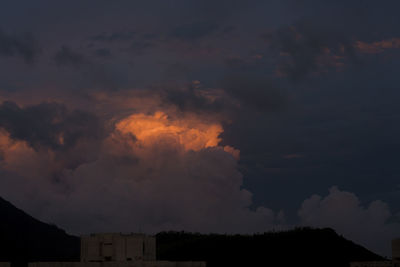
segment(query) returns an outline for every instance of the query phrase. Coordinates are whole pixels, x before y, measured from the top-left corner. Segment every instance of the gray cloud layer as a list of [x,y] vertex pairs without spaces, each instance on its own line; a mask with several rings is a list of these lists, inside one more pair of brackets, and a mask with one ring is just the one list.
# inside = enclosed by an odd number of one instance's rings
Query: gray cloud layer
[[33,63],[40,50],[35,40],[31,34],[18,35],[12,34],[7,33],[0,29],[0,56],[9,57],[20,57],[27,63]]
[[103,133],[103,129],[96,116],[87,112],[79,111],[68,111],[65,106],[55,103],[44,103],[39,105],[21,108],[16,104],[12,102],[5,102],[0,105],[0,127],[4,129],[9,133],[11,138],[18,140],[25,141],[37,150],[42,147],[56,150],[72,148],[81,139],[95,139],[100,138]]

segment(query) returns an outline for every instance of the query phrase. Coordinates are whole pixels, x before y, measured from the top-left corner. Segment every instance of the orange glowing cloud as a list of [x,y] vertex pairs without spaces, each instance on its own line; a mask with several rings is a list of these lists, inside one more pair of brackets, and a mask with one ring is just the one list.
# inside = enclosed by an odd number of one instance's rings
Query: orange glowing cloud
[[6,170],[17,173],[20,175],[31,177],[46,177],[51,173],[59,167],[54,161],[54,155],[51,151],[47,151],[37,152],[24,141],[13,140],[7,132],[3,130],[0,130],[0,158],[1,156],[0,166]]
[[140,114],[134,114],[120,121],[116,125],[116,129],[123,134],[130,134],[135,136],[140,145],[145,146],[150,146],[158,143],[161,141],[169,143],[167,144],[177,145],[183,147],[185,151],[191,150],[198,151],[205,148],[218,146],[221,140],[219,136],[223,131],[222,125],[215,123],[207,123],[200,120],[194,116],[186,116],[185,118],[173,119],[163,112],[157,112],[153,115]]
[[382,53],[387,49],[399,49],[400,47],[400,38],[391,38],[393,39],[389,39],[375,42],[371,43],[361,42],[363,41],[356,41],[355,46],[360,52],[370,54],[377,54]]
[[25,143],[27,142],[20,141],[16,141],[12,140],[7,132],[3,130],[0,130],[0,151],[5,162],[11,158],[12,159],[13,159],[15,155],[19,155],[24,153],[26,154],[28,150],[34,151]]

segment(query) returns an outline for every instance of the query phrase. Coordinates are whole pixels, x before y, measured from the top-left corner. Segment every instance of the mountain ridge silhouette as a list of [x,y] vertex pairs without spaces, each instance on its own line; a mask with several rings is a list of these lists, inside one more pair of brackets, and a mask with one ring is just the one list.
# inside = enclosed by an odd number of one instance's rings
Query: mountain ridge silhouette
[[[384,260],[384,258],[344,238],[331,229],[295,228],[297,229],[280,232],[270,232],[259,234],[245,235],[206,234],[182,232],[162,232],[157,234],[157,259],[175,261],[206,261],[208,267],[220,266],[309,266],[342,267],[349,266],[349,261],[375,261]],[[34,218],[4,199],[0,197],[0,261],[12,262],[12,267],[27,267],[27,262],[42,261],[80,261],[80,237],[70,235],[56,226],[42,222]]]

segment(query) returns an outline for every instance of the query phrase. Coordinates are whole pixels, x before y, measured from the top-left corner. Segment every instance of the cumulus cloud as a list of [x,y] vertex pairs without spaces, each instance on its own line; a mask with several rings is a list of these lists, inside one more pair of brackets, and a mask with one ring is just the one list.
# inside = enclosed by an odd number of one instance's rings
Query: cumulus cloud
[[[155,232],[163,230],[181,230],[207,232],[249,233],[288,228],[282,211],[277,212],[262,206],[254,208],[251,192],[243,188],[243,176],[239,169],[238,162],[240,151],[230,146],[221,146],[222,125],[216,120],[208,120],[200,115],[188,111],[183,113],[173,108],[161,110],[162,106],[155,99],[145,104],[144,97],[132,103],[137,94],[130,99],[123,96],[114,100],[111,105],[123,100],[119,108],[126,107],[130,114],[119,114],[104,123],[112,125],[112,129],[106,132],[98,125],[94,116],[81,111],[70,111],[60,104],[48,103],[22,108],[14,103],[3,103],[0,107],[0,195],[42,220],[55,223],[73,233],[81,233],[111,231],[134,231]],[[345,236],[377,252],[386,253],[390,244],[389,240],[400,233],[400,225],[395,221],[387,205],[379,200],[364,206],[355,194],[332,187],[326,197],[314,195],[304,201],[298,213],[302,225],[320,227],[332,227]],[[64,136],[64,143],[69,149],[63,149],[58,138],[61,132]],[[136,105],[136,110],[132,110],[132,105]],[[157,113],[150,110],[161,109]],[[96,95],[100,101],[102,96]],[[100,133],[93,133],[94,129]]]
[[299,209],[298,214],[301,220],[302,224],[309,226],[324,227],[331,227],[335,229],[346,237],[351,239],[358,243],[365,244],[368,248],[383,254],[387,253],[390,249],[390,240],[400,235],[400,224],[396,222],[391,222],[392,215],[387,204],[379,200],[374,201],[365,207],[356,195],[352,193],[340,190],[336,187],[331,187],[328,195],[324,197],[318,195],[314,195],[304,201]]
[[[97,153],[90,158],[81,159],[73,168],[69,168],[56,152],[58,146],[51,141],[53,134],[37,140],[36,135],[16,136],[12,127],[4,127],[0,140],[0,168],[3,174],[0,183],[0,194],[34,215],[46,221],[55,223],[74,233],[84,233],[98,231],[135,231],[156,232],[162,230],[182,230],[208,232],[239,232],[246,233],[269,230],[275,225],[283,223],[283,214],[264,207],[252,208],[252,193],[243,188],[243,175],[239,172],[238,163],[239,151],[232,147],[223,147],[219,145],[222,127],[216,123],[205,120],[195,114],[176,115],[161,112],[148,114],[137,112],[115,120],[113,130],[97,143]],[[72,149],[65,157],[77,158],[88,151]],[[53,125],[45,119],[43,125],[56,135],[58,131],[53,129]],[[46,145],[48,149],[35,149],[37,143]],[[31,125],[21,123],[20,127],[24,130]],[[13,106],[17,111],[22,113],[26,110]],[[51,121],[61,121],[57,117]]]
[[[148,232],[153,232],[163,230],[177,230],[225,232],[241,232],[264,231],[271,228],[277,219],[275,213],[271,209],[263,208],[252,211],[248,208],[251,204],[251,193],[241,188],[243,177],[237,169],[237,164],[235,159],[221,148],[217,147],[185,152],[167,142],[150,148],[139,149],[133,154],[129,151],[122,155],[120,150],[117,154],[106,155],[97,161],[81,166],[72,173],[68,179],[80,182],[69,199],[67,208],[71,214],[80,214],[76,221],[77,231],[85,231],[89,224],[91,229],[100,231],[117,229],[123,231],[133,231],[142,230]],[[126,146],[118,149],[124,150]]]
[[178,145],[182,145],[185,150],[191,150],[198,151],[204,148],[217,146],[221,140],[219,136],[223,131],[221,125],[217,124],[209,124],[203,123],[195,118],[189,118],[173,120],[170,120],[166,114],[162,112],[156,112],[153,116],[141,114],[134,114],[122,120],[116,124],[116,129],[122,133],[127,134],[131,134],[144,145],[149,143],[156,142],[161,139],[166,139]]

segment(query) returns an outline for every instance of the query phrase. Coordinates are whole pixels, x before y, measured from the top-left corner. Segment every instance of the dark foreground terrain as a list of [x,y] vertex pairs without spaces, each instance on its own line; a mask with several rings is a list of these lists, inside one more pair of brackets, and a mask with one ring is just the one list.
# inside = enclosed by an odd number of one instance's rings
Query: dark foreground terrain
[[78,237],[72,236],[67,234],[62,230],[55,226],[43,223],[28,215],[0,197],[0,261],[12,261],[14,266],[21,266],[21,264],[30,261],[54,261],[79,260],[80,250],[80,241]]
[[283,266],[334,267],[349,266],[349,261],[382,260],[383,258],[352,242],[336,234],[335,230],[329,229],[321,229],[301,228],[284,232],[276,232],[246,236],[240,235],[226,236],[228,235],[207,235],[175,232],[161,233],[157,234],[157,248],[158,258],[162,260],[172,260],[176,261],[185,260],[199,260],[207,261],[207,267],[228,266],[269,266],[274,267]]
[[[220,235],[212,234],[208,235],[182,232],[164,232],[157,234],[157,256],[159,260],[184,261],[190,260],[201,261],[206,261],[208,267],[238,266],[268,266],[275,267],[279,266],[338,267],[347,267],[350,261],[373,260],[381,260],[381,257],[354,243],[336,234],[334,230],[326,229],[301,228],[284,232],[275,232],[253,235]],[[79,238],[66,233],[58,227],[41,222],[28,215],[0,197],[0,261],[12,261],[12,267],[26,266],[28,261],[79,261],[80,247]]]

